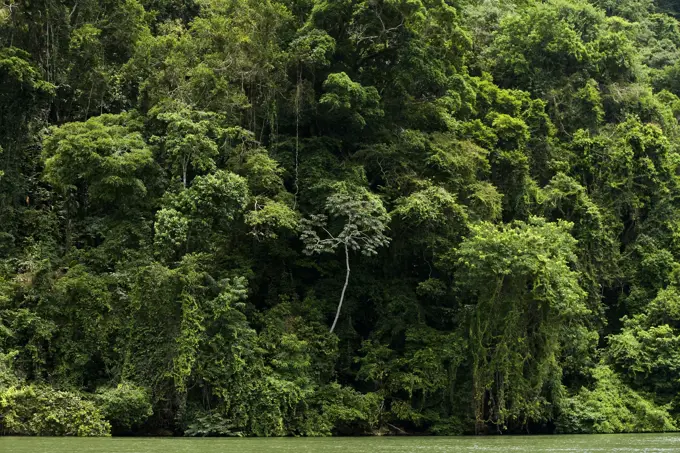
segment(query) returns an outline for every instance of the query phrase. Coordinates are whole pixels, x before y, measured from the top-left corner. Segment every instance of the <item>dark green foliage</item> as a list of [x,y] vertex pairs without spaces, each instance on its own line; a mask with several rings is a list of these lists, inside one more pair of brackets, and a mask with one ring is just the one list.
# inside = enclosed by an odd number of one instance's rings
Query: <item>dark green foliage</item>
[[0,434],[88,435],[173,433],[194,436],[258,436],[413,433],[613,432],[675,430],[680,422],[680,73],[680,14],[669,0],[216,0],[209,2],[168,0],[40,1],[0,3]]
[[3,391],[9,387],[13,387],[19,384],[19,378],[15,375],[12,364],[12,359],[16,356],[17,352],[12,353],[4,354],[0,355],[0,391]]

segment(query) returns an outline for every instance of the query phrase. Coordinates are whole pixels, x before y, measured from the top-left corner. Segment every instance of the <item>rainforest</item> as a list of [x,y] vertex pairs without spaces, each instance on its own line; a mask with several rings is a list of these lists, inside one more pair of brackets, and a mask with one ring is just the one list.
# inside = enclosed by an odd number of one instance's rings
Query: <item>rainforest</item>
[[665,432],[680,427],[680,5],[664,0],[0,0],[0,435],[324,436],[328,435]]

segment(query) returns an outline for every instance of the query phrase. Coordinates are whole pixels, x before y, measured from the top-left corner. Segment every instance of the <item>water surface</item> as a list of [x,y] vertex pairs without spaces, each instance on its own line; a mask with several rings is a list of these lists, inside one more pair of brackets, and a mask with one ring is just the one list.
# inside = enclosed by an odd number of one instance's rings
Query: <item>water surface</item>
[[460,453],[503,452],[526,453],[560,452],[565,453],[605,452],[632,453],[680,452],[680,434],[633,434],[629,435],[550,436],[450,437],[375,437],[353,438],[281,438],[259,439],[212,438],[200,439],[172,438],[32,438],[0,437],[0,453],[208,453],[428,453]]

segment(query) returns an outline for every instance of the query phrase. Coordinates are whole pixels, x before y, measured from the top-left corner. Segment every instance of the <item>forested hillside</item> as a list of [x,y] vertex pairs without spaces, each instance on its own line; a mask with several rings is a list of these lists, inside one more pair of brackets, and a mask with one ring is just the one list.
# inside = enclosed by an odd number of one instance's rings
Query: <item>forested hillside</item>
[[680,6],[669,0],[0,0],[0,434],[106,435],[135,434],[301,436],[338,434],[591,433],[676,430],[680,423]]

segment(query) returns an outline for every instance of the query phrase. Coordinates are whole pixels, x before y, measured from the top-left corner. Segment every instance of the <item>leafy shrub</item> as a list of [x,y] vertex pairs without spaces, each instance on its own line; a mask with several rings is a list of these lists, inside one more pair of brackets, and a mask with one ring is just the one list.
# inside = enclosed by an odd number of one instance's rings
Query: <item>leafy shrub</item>
[[184,432],[184,436],[197,437],[232,436],[237,437],[243,436],[242,432],[238,430],[238,426],[232,422],[224,415],[218,412],[202,412],[194,415]]
[[320,388],[304,402],[304,410],[301,416],[295,417],[292,424],[295,428],[295,432],[305,436],[326,436],[334,433],[347,434],[366,434],[371,433],[379,427],[379,415],[382,398],[376,393],[363,394],[351,388],[336,383],[332,383]]
[[12,387],[0,392],[0,433],[7,435],[38,435],[61,436],[109,436],[110,426],[92,402],[83,399],[77,394],[58,390],[45,386],[32,385],[21,387]]
[[130,383],[121,383],[116,387],[99,389],[94,399],[94,401],[103,415],[111,424],[114,433],[131,430],[133,427],[138,426],[145,422],[153,413],[152,406],[148,392],[143,388]]
[[609,366],[601,366],[592,373],[596,383],[593,390],[583,388],[573,397],[567,399],[557,424],[559,432],[572,433],[613,433],[674,431],[678,429],[665,406],[658,406],[624,384]]
[[[223,407],[208,411],[197,409],[190,415],[184,435],[205,437],[216,436],[246,436],[253,432],[257,435],[269,436],[274,435],[327,436],[333,433],[352,434],[373,432],[378,425],[381,399],[377,393],[362,394],[353,389],[333,383],[311,392],[304,392],[292,385],[285,386],[283,380],[268,388],[262,387],[263,395],[261,405],[268,409],[249,414],[249,427],[241,420],[235,420]],[[280,406],[281,398],[295,404],[284,411]],[[277,396],[274,385],[278,385],[281,394]]]

